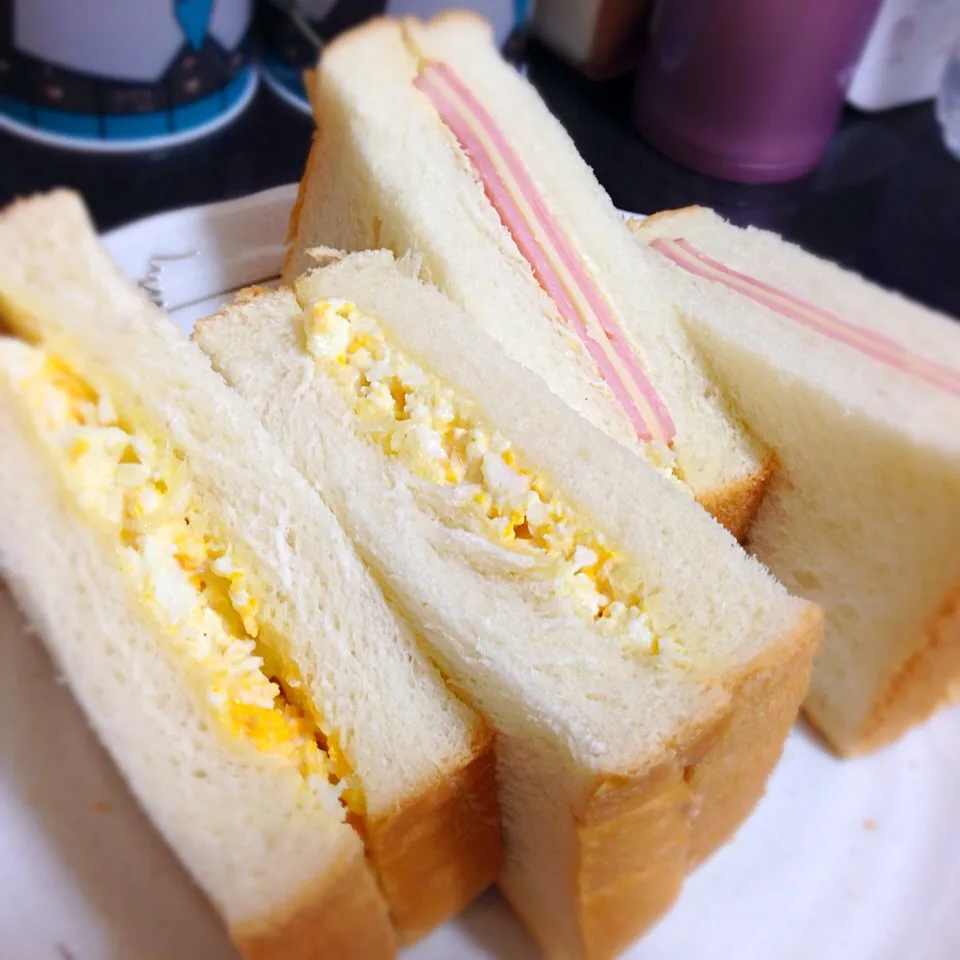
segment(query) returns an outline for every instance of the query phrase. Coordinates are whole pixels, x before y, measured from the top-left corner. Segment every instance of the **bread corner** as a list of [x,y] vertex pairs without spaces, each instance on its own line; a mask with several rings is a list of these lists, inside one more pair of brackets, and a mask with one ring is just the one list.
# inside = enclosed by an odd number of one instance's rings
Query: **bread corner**
[[231,925],[231,935],[244,960],[318,960],[330,956],[349,956],[358,960],[389,960],[396,956],[396,939],[385,904],[362,856],[347,856],[314,884],[302,890],[295,900],[273,914],[250,921]]

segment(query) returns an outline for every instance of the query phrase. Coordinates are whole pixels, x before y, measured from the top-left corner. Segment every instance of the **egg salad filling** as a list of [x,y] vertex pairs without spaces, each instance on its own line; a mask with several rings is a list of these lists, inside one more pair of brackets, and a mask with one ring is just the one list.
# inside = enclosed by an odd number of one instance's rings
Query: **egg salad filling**
[[[121,567],[168,631],[173,645],[188,660],[211,708],[230,734],[248,738],[256,747],[292,763],[312,788],[328,782],[336,785],[349,812],[362,815],[362,795],[351,782],[351,769],[333,739],[325,736],[312,712],[297,694],[302,685],[290,668],[262,643],[262,619],[254,583],[234,558],[230,545],[217,535],[198,508],[181,458],[170,447],[123,420],[106,392],[98,392],[53,354],[15,339],[1,338],[0,369],[31,412],[39,438],[57,466],[64,485],[82,513],[114,534]],[[283,685],[277,678],[281,673],[289,679]]]
[[554,592],[569,602],[577,614],[620,640],[627,652],[662,653],[673,642],[657,634],[644,604],[642,585],[636,573],[613,545],[539,475],[520,463],[511,442],[486,423],[472,401],[458,393],[446,382],[394,347],[383,323],[347,300],[333,298],[306,303],[302,312],[308,352],[338,380],[351,400],[365,434],[422,479],[454,490],[459,507],[469,512],[474,526],[496,545],[536,557],[552,570]]

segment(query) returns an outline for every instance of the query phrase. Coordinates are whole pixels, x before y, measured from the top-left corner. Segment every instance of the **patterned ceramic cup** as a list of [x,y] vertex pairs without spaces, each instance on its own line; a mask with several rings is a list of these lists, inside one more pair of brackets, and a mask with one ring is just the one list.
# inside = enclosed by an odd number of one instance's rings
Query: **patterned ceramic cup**
[[192,139],[226,123],[246,105],[255,89],[256,75],[250,63],[250,31],[253,0],[0,0],[0,125],[33,139],[76,148],[112,151],[164,146]]

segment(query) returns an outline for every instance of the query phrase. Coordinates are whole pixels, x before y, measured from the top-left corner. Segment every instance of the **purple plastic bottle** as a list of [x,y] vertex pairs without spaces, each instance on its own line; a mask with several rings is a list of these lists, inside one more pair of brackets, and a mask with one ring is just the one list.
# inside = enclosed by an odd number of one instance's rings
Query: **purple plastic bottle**
[[634,112],[636,125],[645,138],[664,154],[700,172],[730,180],[753,183],[789,180],[807,172],[818,162],[837,123],[844,91],[881,0],[659,0],[651,21],[648,43],[637,77]]

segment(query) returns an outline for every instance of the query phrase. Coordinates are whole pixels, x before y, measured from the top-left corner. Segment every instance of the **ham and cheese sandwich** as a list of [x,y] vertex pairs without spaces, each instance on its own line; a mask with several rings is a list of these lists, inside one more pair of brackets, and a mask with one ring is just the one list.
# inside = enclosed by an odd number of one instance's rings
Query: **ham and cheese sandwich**
[[385,247],[399,255],[410,248],[422,256],[425,275],[503,345],[508,355],[540,376],[563,400],[628,449],[641,453],[685,488],[738,537],[743,535],[760,500],[773,462],[740,426],[706,376],[674,314],[655,297],[646,270],[637,263],[628,232],[611,201],[532,87],[498,55],[486,22],[460,10],[429,20],[377,20],[341,36],[328,47],[309,86],[318,128],[292,219],[285,275],[289,281],[311,265],[307,250],[316,244],[350,250]]
[[504,842],[503,890],[550,957],[592,960],[613,957],[673,901],[687,871],[730,835],[758,798],[802,699],[819,630],[819,610],[792,597],[716,523],[655,469],[579,417],[438,291],[415,277],[411,257],[397,264],[388,250],[349,255],[279,290],[251,292],[195,328],[194,337],[336,514],[389,596],[416,622],[447,683],[495,727]]
[[825,610],[825,634],[806,704],[806,714],[838,751],[853,754],[885,743],[928,715],[960,680],[960,328],[956,321],[914,304],[760,230],[735,228],[707,209],[691,208],[657,215],[635,226],[643,269],[657,271],[661,298],[679,312],[716,378],[746,422],[774,452],[781,465],[750,536],[750,549],[793,591],[819,603]]
[[387,958],[395,955],[394,923],[402,941],[416,937],[457,910],[498,873],[499,835],[491,735],[478,717],[456,700],[423,654],[413,627],[392,611],[329,510],[198,350],[118,271],[100,246],[78,198],[59,192],[16,204],[0,216],[0,317],[12,334],[0,338],[0,569],[144,809],[223,916],[244,956],[259,958]]

